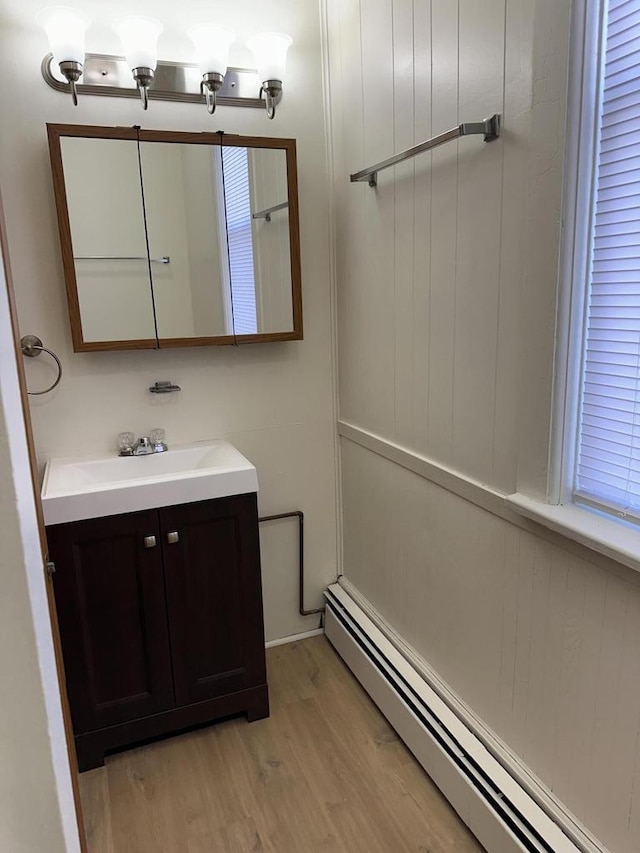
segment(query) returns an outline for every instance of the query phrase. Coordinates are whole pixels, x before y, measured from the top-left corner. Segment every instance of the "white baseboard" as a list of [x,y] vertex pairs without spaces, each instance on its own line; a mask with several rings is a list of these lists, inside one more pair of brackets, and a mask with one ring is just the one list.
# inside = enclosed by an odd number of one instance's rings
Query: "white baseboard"
[[580,850],[586,853],[608,853],[607,849],[567,808],[557,797],[522,761],[453,690],[428,663],[410,646],[346,577],[340,576],[338,583],[371,620],[387,639],[464,724],[479,740],[504,769],[509,773],[555,823],[559,825]]
[[461,717],[432,687],[341,585],[335,583],[327,592],[326,633],[328,638],[401,737],[467,825],[489,853],[521,853],[525,851],[552,851],[556,853],[602,853],[604,849],[585,836],[577,844],[575,825],[568,834],[564,812],[552,817],[495,757]]
[[318,636],[324,634],[324,628],[319,628],[304,632],[268,641],[265,644],[265,648],[267,649],[286,644],[292,643],[312,637]]

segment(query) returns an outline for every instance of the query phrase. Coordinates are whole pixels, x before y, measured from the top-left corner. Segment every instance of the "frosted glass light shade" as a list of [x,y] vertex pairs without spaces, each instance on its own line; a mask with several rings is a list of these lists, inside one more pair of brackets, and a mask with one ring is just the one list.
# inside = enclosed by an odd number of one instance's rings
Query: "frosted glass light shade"
[[218,73],[224,76],[227,71],[229,50],[235,38],[234,32],[210,23],[204,23],[190,27],[187,33],[195,47],[197,60],[202,74],[213,73]]
[[292,43],[291,37],[285,34],[268,32],[256,35],[246,40],[246,47],[252,51],[257,68],[260,81],[275,80],[283,81],[285,74],[287,50]]
[[131,69],[143,67],[155,70],[157,63],[157,44],[158,38],[163,29],[162,25],[158,20],[142,16],[127,16],[114,22],[113,27],[120,39],[126,59]]
[[65,6],[54,6],[43,10],[38,16],[38,20],[45,30],[55,62],[58,63],[71,61],[83,64],[85,51],[85,33],[89,23],[89,19],[75,9]]

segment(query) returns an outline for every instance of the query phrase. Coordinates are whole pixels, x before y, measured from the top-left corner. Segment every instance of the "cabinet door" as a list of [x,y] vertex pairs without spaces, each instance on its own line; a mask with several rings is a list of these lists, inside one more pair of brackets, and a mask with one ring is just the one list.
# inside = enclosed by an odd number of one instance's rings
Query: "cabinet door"
[[[47,529],[50,554],[55,563],[54,585],[69,697],[75,733],[82,733],[146,716],[174,706],[158,515],[156,510],[52,526]],[[155,537],[156,547],[145,547],[145,537]]]
[[201,701],[265,683],[264,640],[256,495],[251,494],[172,507],[159,510],[165,561],[165,573],[176,701],[179,705]]

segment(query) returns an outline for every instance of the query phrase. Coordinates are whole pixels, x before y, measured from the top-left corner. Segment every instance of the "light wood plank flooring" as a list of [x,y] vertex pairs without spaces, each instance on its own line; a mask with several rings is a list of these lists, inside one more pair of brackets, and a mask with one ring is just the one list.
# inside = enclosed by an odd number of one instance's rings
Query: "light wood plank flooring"
[[479,853],[482,849],[373,704],[323,636],[268,650],[267,655],[272,717],[250,724],[241,718],[109,757],[105,767],[80,775],[90,853],[267,853],[310,853],[336,851],[355,853],[451,853]]

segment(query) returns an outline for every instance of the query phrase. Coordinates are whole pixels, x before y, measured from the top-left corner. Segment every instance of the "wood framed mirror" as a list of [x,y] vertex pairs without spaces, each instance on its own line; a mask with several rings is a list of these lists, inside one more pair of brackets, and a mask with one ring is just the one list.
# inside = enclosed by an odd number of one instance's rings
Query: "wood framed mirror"
[[74,351],[145,349],[301,340],[303,336],[297,174],[295,140],[202,133],[48,124],[47,128],[64,271]]

